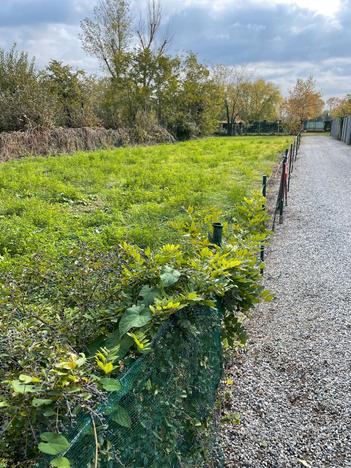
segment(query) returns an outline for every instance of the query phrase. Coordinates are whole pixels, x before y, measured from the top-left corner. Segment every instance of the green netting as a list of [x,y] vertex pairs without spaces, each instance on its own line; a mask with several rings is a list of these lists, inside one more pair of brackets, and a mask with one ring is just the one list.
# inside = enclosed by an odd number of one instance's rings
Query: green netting
[[[123,467],[171,467],[202,466],[206,453],[206,445],[204,441],[208,417],[212,413],[222,372],[221,323],[220,311],[202,307],[182,311],[168,321],[162,328],[153,346],[153,352],[137,360],[121,377],[122,389],[112,394],[106,403],[100,406],[94,419],[99,442],[99,468]],[[65,455],[70,461],[73,468],[93,467],[96,456],[96,438],[91,417],[81,411],[74,426],[66,438],[72,443]],[[114,412],[119,405],[126,409],[132,421],[131,428],[123,427],[112,420]],[[47,466],[48,462],[44,461],[40,466]]]

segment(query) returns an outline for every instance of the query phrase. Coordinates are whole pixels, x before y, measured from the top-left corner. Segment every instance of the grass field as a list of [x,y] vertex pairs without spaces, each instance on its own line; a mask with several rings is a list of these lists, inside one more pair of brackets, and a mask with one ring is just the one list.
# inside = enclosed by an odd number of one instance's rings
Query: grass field
[[289,138],[281,137],[244,137],[240,138],[211,138],[172,145],[127,148],[70,155],[58,157],[32,158],[1,164],[0,169],[0,254],[11,258],[39,252],[57,252],[60,247],[80,241],[103,248],[115,245],[123,239],[142,246],[152,246],[176,240],[178,235],[173,226],[189,206],[199,209],[219,208],[225,211],[230,210],[245,196],[260,186],[262,174],[270,174],[279,154],[288,146]]

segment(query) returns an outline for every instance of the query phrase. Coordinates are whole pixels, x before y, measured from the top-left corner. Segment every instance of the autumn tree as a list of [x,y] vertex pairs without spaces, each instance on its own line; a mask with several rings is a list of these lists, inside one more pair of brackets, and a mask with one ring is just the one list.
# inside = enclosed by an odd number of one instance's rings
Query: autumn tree
[[333,118],[343,118],[351,115],[351,95],[347,95],[347,96],[343,98],[333,97],[328,99],[327,101],[327,105],[330,113]]
[[308,80],[298,79],[294,88],[289,91],[289,96],[285,101],[283,107],[283,115],[286,122],[293,126],[301,126],[304,121],[316,118],[322,114],[324,105],[324,101],[322,99],[321,94],[316,88],[316,83],[312,76],[307,79]]

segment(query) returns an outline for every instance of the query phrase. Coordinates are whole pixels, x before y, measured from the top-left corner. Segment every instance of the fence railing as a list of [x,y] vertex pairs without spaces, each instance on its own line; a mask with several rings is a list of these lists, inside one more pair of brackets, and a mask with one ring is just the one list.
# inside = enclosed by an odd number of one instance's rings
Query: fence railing
[[[291,144],[290,148],[286,149],[285,153],[279,167],[280,177],[280,183],[277,198],[273,215],[272,231],[274,231],[278,214],[279,214],[279,223],[283,224],[284,209],[287,205],[288,201],[288,193],[290,189],[291,176],[294,169],[294,164],[297,158],[301,142],[301,132],[294,139],[293,143]],[[264,274],[265,249],[265,245],[262,243],[260,251],[261,269],[261,273]],[[268,177],[264,174],[262,182],[262,194],[265,199],[267,196],[267,183]],[[265,204],[262,209],[266,210]]]
[[279,214],[279,224],[283,224],[284,214],[284,209],[288,204],[288,194],[290,189],[291,177],[294,170],[294,165],[296,161],[301,143],[301,133],[299,133],[294,139],[293,143],[289,146],[291,147],[286,150],[280,165],[280,183],[274,212],[273,216],[272,231],[275,231],[276,222]]

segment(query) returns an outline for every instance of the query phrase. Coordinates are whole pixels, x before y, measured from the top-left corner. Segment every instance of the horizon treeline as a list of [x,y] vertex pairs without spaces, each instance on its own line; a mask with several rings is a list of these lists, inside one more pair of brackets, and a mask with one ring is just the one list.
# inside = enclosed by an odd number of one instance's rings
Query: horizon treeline
[[[81,23],[81,38],[83,49],[89,54],[97,58],[104,72],[103,76],[98,77],[76,69],[53,58],[45,69],[38,69],[35,62],[26,52],[18,50],[15,44],[8,50],[0,49],[0,131],[15,131],[64,127],[70,128],[87,127],[124,128],[139,127],[142,131],[153,125],[162,126],[178,139],[214,134],[220,121],[225,121],[229,130],[237,120],[252,121],[284,119],[296,122],[305,117],[312,118],[321,113],[324,104],[312,78],[306,81],[300,80],[297,92],[308,94],[307,112],[294,112],[295,106],[284,100],[277,85],[254,76],[244,68],[223,66],[209,67],[200,62],[197,56],[191,52],[184,55],[173,55],[169,53],[170,38],[163,35],[161,6],[158,0],[149,0],[146,11],[140,11],[140,19],[136,24],[131,20],[129,0],[99,0],[91,18],[84,18]],[[297,101],[304,102],[304,96],[299,95]]]

